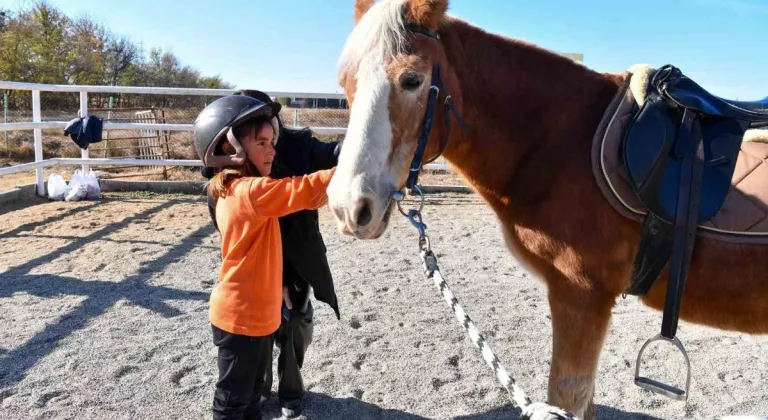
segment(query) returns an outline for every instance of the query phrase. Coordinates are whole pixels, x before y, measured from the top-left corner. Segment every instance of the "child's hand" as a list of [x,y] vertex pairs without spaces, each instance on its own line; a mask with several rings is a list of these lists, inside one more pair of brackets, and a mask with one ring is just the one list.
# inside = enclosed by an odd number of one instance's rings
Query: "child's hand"
[[286,306],[290,311],[292,308],[292,303],[290,299],[288,287],[283,287],[283,298]]

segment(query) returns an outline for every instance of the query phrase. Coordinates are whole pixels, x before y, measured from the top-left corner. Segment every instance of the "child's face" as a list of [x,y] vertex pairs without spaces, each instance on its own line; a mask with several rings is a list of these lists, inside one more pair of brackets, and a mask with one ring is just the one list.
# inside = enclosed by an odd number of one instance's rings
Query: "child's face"
[[267,176],[270,174],[272,165],[276,154],[273,144],[274,140],[274,135],[272,127],[269,123],[264,123],[259,130],[254,132],[241,142],[242,146],[246,153],[248,158],[257,169],[262,176]]

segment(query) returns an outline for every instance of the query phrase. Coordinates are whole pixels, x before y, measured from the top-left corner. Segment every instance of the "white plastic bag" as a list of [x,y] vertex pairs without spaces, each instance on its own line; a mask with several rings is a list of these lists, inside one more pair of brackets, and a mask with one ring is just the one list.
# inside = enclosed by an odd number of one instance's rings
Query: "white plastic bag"
[[86,192],[86,199],[98,199],[100,196],[100,187],[98,179],[95,173],[91,169],[87,174],[83,176],[84,183],[87,187]]
[[87,192],[87,185],[85,177],[80,169],[77,169],[73,174],[70,179],[69,184],[69,191],[64,200],[68,202],[77,201],[86,198]]
[[84,199],[98,199],[100,196],[100,187],[98,179],[93,171],[90,169],[88,173],[84,173],[80,168],[73,173],[70,179],[69,186],[69,190],[64,201],[76,201]]
[[60,201],[64,200],[67,195],[69,191],[69,187],[62,177],[59,174],[53,173],[49,175],[47,186],[49,199],[54,200]]
[[82,200],[86,197],[87,191],[87,185],[83,184],[79,184],[76,188],[71,188],[65,199],[65,201],[69,202]]
[[80,185],[84,183],[83,180],[83,174],[81,169],[76,169],[78,170],[75,170],[70,179],[69,184],[70,189],[73,190],[77,189]]

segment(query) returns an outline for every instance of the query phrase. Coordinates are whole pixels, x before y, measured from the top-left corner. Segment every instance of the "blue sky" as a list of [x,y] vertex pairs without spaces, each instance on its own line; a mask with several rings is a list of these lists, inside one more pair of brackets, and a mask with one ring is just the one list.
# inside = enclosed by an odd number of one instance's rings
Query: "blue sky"
[[[619,72],[638,62],[658,66],[672,62],[705,87],[722,96],[747,100],[759,99],[768,95],[768,0],[461,0],[450,2],[450,12],[490,31],[525,40],[555,51],[584,53],[584,65],[599,71]],[[205,74],[217,74],[241,88],[288,91],[338,92],[336,59],[353,24],[353,0],[141,0],[119,1],[89,0],[48,0],[72,17],[86,13],[119,34],[127,35],[147,48],[154,46],[173,51],[183,62],[199,69]],[[30,0],[0,0],[0,7],[14,9]]]

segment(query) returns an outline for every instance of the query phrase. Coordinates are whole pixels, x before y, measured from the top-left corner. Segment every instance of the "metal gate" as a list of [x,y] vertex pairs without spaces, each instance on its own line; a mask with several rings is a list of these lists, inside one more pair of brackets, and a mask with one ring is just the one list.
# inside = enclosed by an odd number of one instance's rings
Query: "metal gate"
[[[166,130],[140,129],[136,130],[119,130],[115,132],[105,131],[103,149],[103,158],[133,158],[151,160],[163,160],[170,159],[170,148],[169,144],[170,132]],[[149,109],[127,108],[118,108],[108,109],[104,121],[126,123],[159,124],[165,124],[165,113],[163,109],[153,107]],[[161,171],[154,173],[129,174],[111,173],[110,177],[114,178],[162,174],[164,179],[168,179],[168,166],[149,166]],[[112,166],[113,170],[135,166],[132,165]]]

